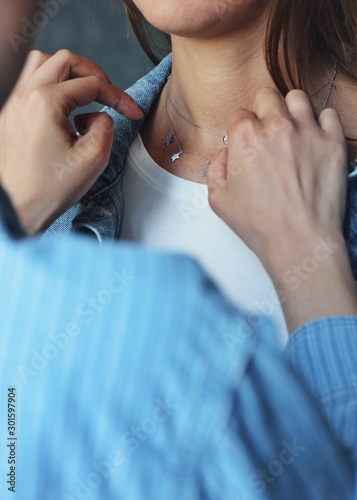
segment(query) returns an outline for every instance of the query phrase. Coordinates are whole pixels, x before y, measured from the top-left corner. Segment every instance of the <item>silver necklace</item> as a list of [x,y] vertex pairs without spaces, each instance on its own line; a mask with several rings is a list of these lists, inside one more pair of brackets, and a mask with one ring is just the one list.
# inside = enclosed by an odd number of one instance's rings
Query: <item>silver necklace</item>
[[165,109],[170,129],[169,133],[165,138],[165,145],[169,146],[174,140],[176,144],[179,151],[170,157],[171,163],[173,163],[180,159],[183,154],[189,154],[194,155],[204,160],[205,164],[201,169],[201,177],[205,177],[207,173],[207,170],[211,163],[211,160],[202,154],[194,150],[187,150],[182,148],[174,131],[171,118],[169,112],[168,107],[169,89],[168,85],[169,81],[169,77],[166,84],[165,103]]
[[[168,107],[168,103],[170,103],[177,115],[187,123],[194,127],[215,135],[221,137],[225,145],[228,145],[228,137],[227,135],[197,124],[192,121],[179,110],[173,101],[170,95],[170,80],[171,76],[170,74],[166,81],[165,104],[165,110],[169,125],[169,133],[165,138],[165,145],[170,146],[174,140],[179,151],[170,157],[171,163],[173,163],[179,160],[183,154],[189,154],[194,155],[204,160],[205,166],[201,170],[201,176],[205,178],[208,169],[212,161],[204,155],[194,150],[186,150],[182,148],[174,131],[174,130]],[[329,102],[333,87],[337,74],[338,68],[336,60],[332,77],[313,92],[309,94],[309,98],[313,97],[327,87],[328,89],[326,97],[322,107],[318,112],[316,116],[317,117],[325,110]]]
[[172,106],[176,113],[187,123],[194,127],[205,131],[215,135],[221,137],[225,145],[228,145],[228,138],[227,134],[224,134],[220,132],[215,131],[206,127],[198,125],[193,122],[187,117],[182,113],[179,110],[173,101],[170,95],[169,86],[169,82],[171,75],[168,77],[167,84],[167,97],[168,101]]
[[337,63],[335,60],[334,70],[333,74],[330,80],[327,82],[323,84],[317,89],[313,92],[309,94],[309,98],[313,97],[321,91],[328,86],[328,90],[324,103],[322,107],[319,111],[316,116],[317,117],[325,110],[329,102],[333,87],[337,75],[338,69]]

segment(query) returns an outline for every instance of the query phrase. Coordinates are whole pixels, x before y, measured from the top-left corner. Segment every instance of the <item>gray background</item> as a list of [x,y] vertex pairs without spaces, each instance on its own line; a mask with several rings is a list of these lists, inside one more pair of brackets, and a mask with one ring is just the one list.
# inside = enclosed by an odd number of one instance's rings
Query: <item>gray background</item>
[[[54,17],[49,18],[48,22],[42,29],[34,47],[49,53],[53,53],[60,49],[65,48],[88,58],[100,65],[107,73],[112,83],[123,89],[125,89],[150,70],[153,66],[138,43],[128,21],[120,0],[69,0],[68,4],[59,5],[59,11]],[[88,110],[100,109],[102,105],[92,105]]]

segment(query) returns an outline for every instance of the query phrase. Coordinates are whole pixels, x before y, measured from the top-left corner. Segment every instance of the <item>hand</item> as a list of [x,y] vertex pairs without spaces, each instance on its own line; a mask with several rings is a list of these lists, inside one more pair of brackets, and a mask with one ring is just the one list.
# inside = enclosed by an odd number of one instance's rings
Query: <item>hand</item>
[[[345,203],[347,160],[347,152],[342,127],[337,113],[330,109],[324,111],[316,122],[308,97],[302,91],[291,91],[284,100],[274,89],[263,89],[256,97],[253,111],[241,110],[232,115],[228,127],[229,147],[221,152],[216,161],[210,166],[207,179],[211,207],[245,242],[260,258],[279,290],[289,329],[293,330],[308,320],[331,314],[357,314],[357,300],[342,232],[342,221]],[[326,245],[320,251],[321,242]]]
[[61,50],[53,56],[36,51],[31,53],[16,87],[0,115],[0,179],[1,183],[10,196],[24,228],[30,234],[43,230],[58,216],[82,197],[93,184],[105,168],[109,158],[113,137],[113,121],[106,113],[92,113],[76,117],[76,126],[83,137],[78,138],[69,118],[70,113],[78,106],[86,105],[94,101],[110,106],[131,119],[140,119],[144,115],[132,98],[122,91],[111,85],[105,72],[95,64],[66,50]]

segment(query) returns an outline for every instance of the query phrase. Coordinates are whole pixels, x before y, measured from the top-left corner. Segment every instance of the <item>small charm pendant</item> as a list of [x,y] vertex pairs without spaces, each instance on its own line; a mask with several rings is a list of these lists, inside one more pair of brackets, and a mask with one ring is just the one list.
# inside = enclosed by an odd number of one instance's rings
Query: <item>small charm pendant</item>
[[179,160],[182,153],[183,152],[179,152],[175,154],[171,157],[171,162],[173,163],[178,160]]
[[209,160],[208,162],[207,162],[205,167],[201,169],[201,177],[206,177],[207,173],[207,171],[211,163]]
[[170,134],[167,136],[166,135],[165,141],[165,145],[168,146],[172,143],[173,139],[172,133]]
[[223,140],[224,144],[227,145],[228,145],[228,136],[226,135],[224,135]]

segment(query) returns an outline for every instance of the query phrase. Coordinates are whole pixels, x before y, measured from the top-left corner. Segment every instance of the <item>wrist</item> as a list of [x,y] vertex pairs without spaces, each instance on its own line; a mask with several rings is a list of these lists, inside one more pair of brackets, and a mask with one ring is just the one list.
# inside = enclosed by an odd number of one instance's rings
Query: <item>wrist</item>
[[341,231],[327,231],[323,233],[319,233],[315,231],[310,231],[309,233],[297,234],[286,234],[266,242],[265,247],[265,254],[262,260],[263,264],[274,281],[287,281],[290,275],[296,276],[301,280],[305,280],[307,275],[313,274],[327,262],[331,262],[332,258],[338,255],[346,254],[346,245]]
[[13,206],[17,214],[19,220],[27,235],[34,235],[39,233],[45,229],[51,222],[48,217],[49,207],[44,205],[41,201],[36,200],[24,199],[24,197],[19,197],[17,192],[15,196],[12,197]]
[[275,245],[276,250],[274,254],[271,254],[264,264],[274,283],[279,295],[289,331],[294,331],[304,323],[321,317],[339,315],[357,315],[357,299],[356,288],[351,269],[346,245],[341,232],[331,231],[331,235],[327,234],[307,239],[300,239],[294,243]]

